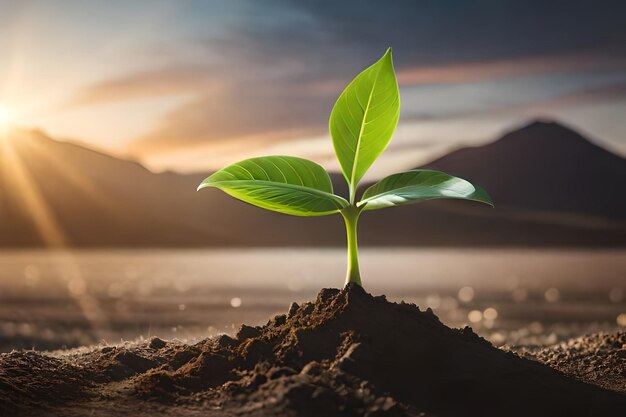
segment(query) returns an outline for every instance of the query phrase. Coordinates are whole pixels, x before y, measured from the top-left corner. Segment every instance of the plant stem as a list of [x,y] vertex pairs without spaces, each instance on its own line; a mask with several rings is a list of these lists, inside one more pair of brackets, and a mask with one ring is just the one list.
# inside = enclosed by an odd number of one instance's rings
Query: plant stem
[[349,201],[351,205],[355,205],[356,193],[356,186],[350,185],[349,188]]
[[354,205],[350,205],[343,210],[341,212],[345,222],[347,235],[347,242],[348,250],[347,263],[346,286],[350,281],[362,286],[359,268],[358,254],[357,225],[361,210]]

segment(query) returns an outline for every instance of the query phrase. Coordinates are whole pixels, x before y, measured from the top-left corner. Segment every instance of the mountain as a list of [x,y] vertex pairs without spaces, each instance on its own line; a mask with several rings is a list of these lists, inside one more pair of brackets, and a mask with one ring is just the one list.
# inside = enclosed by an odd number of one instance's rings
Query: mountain
[[538,121],[508,133],[498,140],[483,146],[459,149],[422,167],[441,170],[469,179],[489,190],[499,207],[511,207],[552,212],[571,213],[605,218],[626,219],[626,194],[621,191],[626,183],[626,160],[591,142],[575,131],[557,123]]
[[[186,175],[168,172],[155,174],[135,162],[121,159],[72,143],[57,141],[38,131],[18,131],[0,139],[0,247],[138,247],[343,245],[345,239],[341,216],[299,218],[261,210],[238,201],[216,190],[195,193],[196,185],[209,174]],[[609,188],[609,180],[623,178],[624,160],[586,141],[571,131],[557,125],[533,124],[486,146],[458,150],[428,165],[440,168],[478,182],[494,194],[497,209],[463,201],[447,202],[437,201],[369,213],[360,220],[360,240],[364,245],[511,246],[626,246],[626,229],[620,215],[623,201],[615,191],[596,205],[585,204],[585,197],[570,200],[568,178],[581,182],[586,178],[575,170],[577,163],[590,176],[601,175]],[[530,174],[534,169],[560,176],[545,183]],[[346,190],[340,175],[332,175],[338,190]],[[558,135],[546,135],[546,131],[562,132]],[[551,161],[559,168],[550,171]],[[553,136],[558,138],[544,146]]]
[[[135,162],[116,158],[72,143],[57,141],[38,131],[16,131],[0,140],[0,246],[9,247],[50,246],[101,247],[218,246],[256,245],[293,241],[292,228],[280,226],[284,222],[294,221],[240,203],[221,193],[196,193],[196,187],[206,175],[183,175],[170,172],[155,174]],[[302,242],[321,243],[333,238],[332,232],[327,237],[316,230],[301,237]]]
[[3,140],[0,149],[0,229],[3,245],[29,246],[45,244],[55,246],[71,246],[116,245],[126,241],[134,245],[147,245],[158,242],[173,243],[184,239],[193,244],[197,239],[186,219],[174,217],[168,207],[178,202],[185,203],[185,194],[178,191],[187,182],[175,174],[153,174],[137,163],[122,160],[73,144],[53,140],[39,132],[18,131]]

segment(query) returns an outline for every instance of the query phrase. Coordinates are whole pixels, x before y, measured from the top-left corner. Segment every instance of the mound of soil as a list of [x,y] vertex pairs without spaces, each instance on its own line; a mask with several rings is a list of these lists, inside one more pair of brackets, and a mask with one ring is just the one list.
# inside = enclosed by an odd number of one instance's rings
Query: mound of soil
[[[322,289],[314,303],[293,304],[287,314],[276,316],[262,327],[242,326],[234,338],[224,335],[192,345],[155,339],[145,344],[110,347],[48,356],[17,351],[0,358],[0,415],[33,414],[45,407],[48,415],[110,415],[128,412],[136,415],[273,416],[605,416],[620,415],[626,408],[626,398],[623,394],[573,379],[545,365],[496,348],[467,328],[459,330],[445,327],[430,309],[423,311],[411,304],[388,302],[384,296],[374,297],[358,286],[351,285],[342,290]],[[41,375],[19,374],[9,371],[30,355],[38,358]],[[39,377],[62,382],[45,391]],[[19,382],[29,378],[37,383],[19,387]],[[67,384],[76,389],[67,393]]]
[[577,338],[551,346],[521,346],[513,348],[517,354],[523,357],[538,360],[564,373],[582,381],[591,382],[604,388],[618,391],[626,395],[626,331],[615,334],[608,334],[600,333]]

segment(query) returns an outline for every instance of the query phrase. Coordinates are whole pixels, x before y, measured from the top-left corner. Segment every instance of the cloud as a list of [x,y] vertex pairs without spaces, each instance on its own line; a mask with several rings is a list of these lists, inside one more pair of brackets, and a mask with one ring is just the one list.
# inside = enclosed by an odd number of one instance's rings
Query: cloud
[[[325,133],[330,110],[336,97],[349,80],[328,77],[320,81],[307,79],[307,71],[295,66],[280,78],[268,70],[266,74],[253,71],[254,77],[234,79],[220,89],[206,93],[174,110],[163,118],[152,132],[136,140],[129,148],[131,152],[140,153],[165,152],[175,148],[234,140],[238,137],[256,138],[260,147],[266,141],[282,141],[304,136]],[[493,110],[493,104],[482,105],[477,98],[486,96],[488,89],[492,95],[499,87],[504,95],[523,96],[525,105],[534,100],[543,101],[544,91],[538,91],[534,97],[519,93],[519,87],[505,88],[495,81],[509,78],[589,71],[593,72],[624,67],[625,60],[602,59],[588,55],[527,58],[517,60],[459,64],[422,68],[418,67],[401,69],[397,72],[401,86],[430,85],[433,91],[404,92],[407,107],[404,113],[407,118],[426,120],[485,114]],[[512,99],[510,103],[498,102],[496,111],[519,108],[519,104]],[[453,85],[470,85],[479,82],[486,82],[482,91],[466,87],[461,91]],[[424,103],[424,96],[431,97]]]
[[625,69],[626,65],[626,57],[622,58],[599,55],[592,53],[579,53],[580,54],[543,56],[480,62],[474,62],[426,67],[419,66],[411,68],[403,68],[398,71],[398,80],[401,85],[430,84],[455,84],[541,74],[565,73]]
[[82,89],[67,103],[67,107],[76,107],[123,101],[202,92],[219,89],[219,81],[214,77],[210,66],[186,66],[170,66],[163,68],[149,69],[120,76],[92,84]]
[[[593,50],[602,51],[608,55],[625,55],[626,28],[623,24],[623,15],[626,10],[626,4],[619,0],[603,1],[602,6],[588,1],[547,2],[543,0],[512,0],[460,2],[453,0],[428,1],[424,0],[391,0],[384,5],[374,0],[347,0],[341,1],[322,0],[314,2],[298,2],[295,7],[311,16],[317,23],[317,30],[332,37],[336,44],[346,45],[359,51],[380,49],[390,45],[408,52],[405,56],[406,62],[420,62],[427,65],[482,60],[489,61],[543,55],[558,55]],[[288,0],[277,2],[285,7],[293,3]]]
[[[620,80],[601,83],[591,86],[585,86],[577,88],[565,88],[560,91],[546,91],[544,95],[532,94],[520,98],[504,103],[500,102],[472,103],[463,99],[463,95],[456,94],[457,102],[449,105],[446,109],[427,114],[421,113],[409,113],[405,120],[418,121],[440,121],[460,119],[468,120],[475,118],[516,117],[520,119],[539,117],[542,113],[552,114],[580,106],[621,102],[626,102],[626,76]],[[437,97],[436,103],[453,101],[453,97],[448,93]],[[500,90],[506,95],[507,89]]]
[[602,102],[602,103],[626,100],[626,79],[619,82],[602,85],[589,88],[585,88],[535,103],[532,107],[536,109],[541,108],[548,109],[546,108],[565,107],[583,105],[587,105]]
[[231,142],[241,138],[249,139],[254,138],[259,145],[266,141],[281,141],[325,131],[331,103],[326,97],[313,97],[291,86],[280,86],[276,88],[269,86],[237,86],[202,96],[181,106],[165,116],[153,131],[133,142],[129,147],[130,152],[145,153],[157,153],[181,147]]
[[[326,133],[328,116],[335,98],[355,74],[383,53],[387,46],[392,46],[401,86],[464,86],[480,82],[564,73],[614,71],[626,67],[626,27],[619,12],[626,9],[624,2],[610,1],[602,7],[581,1],[569,1],[566,5],[536,0],[522,2],[509,0],[471,2],[398,0],[382,3],[371,0],[296,2],[281,0],[269,0],[263,3],[249,2],[234,14],[235,18],[217,31],[176,43],[169,62],[155,69],[124,75],[87,86],[74,97],[70,105],[79,106],[180,94],[190,94],[189,100],[159,120],[152,131],[136,139],[128,148],[138,154],[169,152],[175,149],[208,145],[226,147],[263,145],[267,143]],[[474,108],[449,111],[445,107],[458,107],[454,103],[431,110],[418,108],[407,116],[414,119],[438,119],[488,111],[490,107],[480,106],[482,91],[468,91],[466,98],[475,102]],[[173,41],[167,40],[168,48],[157,48],[164,57]],[[502,108],[516,107],[518,103],[500,104]],[[524,96],[526,102],[544,98]],[[450,98],[459,92],[450,89]]]

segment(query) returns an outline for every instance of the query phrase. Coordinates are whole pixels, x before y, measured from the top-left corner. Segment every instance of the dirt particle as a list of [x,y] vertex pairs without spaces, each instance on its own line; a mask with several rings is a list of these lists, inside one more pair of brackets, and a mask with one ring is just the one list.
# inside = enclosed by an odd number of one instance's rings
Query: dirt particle
[[316,306],[312,303],[308,302],[302,305],[301,311],[303,316],[307,316],[311,314],[313,311],[315,307]]
[[192,359],[196,357],[199,353],[194,350],[178,350],[173,356],[169,364],[172,369],[176,370],[178,369],[187,363]]
[[216,342],[218,346],[223,347],[231,347],[236,345],[237,341],[229,336],[225,334],[224,334],[217,336]]
[[285,324],[287,319],[287,316],[284,314],[283,314],[275,316],[271,321],[270,324],[274,326],[281,326]]
[[149,347],[153,349],[160,349],[164,348],[167,344],[166,342],[159,338],[157,337],[155,337],[150,340]]
[[297,312],[300,307],[297,302],[292,302],[289,307],[287,315],[288,318],[292,318]]
[[301,373],[307,375],[316,376],[321,374],[324,370],[324,369],[320,363],[315,361],[311,361],[302,368]]
[[139,355],[131,351],[122,351],[115,356],[115,360],[133,371],[137,373],[142,373],[159,365],[158,363],[148,358]]
[[270,379],[274,379],[279,378],[285,376],[293,375],[297,373],[294,369],[287,367],[275,367],[271,369],[267,372],[269,380]]
[[243,341],[256,337],[260,335],[260,330],[256,327],[249,326],[244,324],[239,329],[236,335],[236,337],[239,341]]
[[241,349],[242,355],[246,364],[248,364],[248,367],[253,367],[257,363],[262,360],[272,358],[274,355],[271,346],[266,342],[262,340],[258,339],[249,339],[241,345]]

